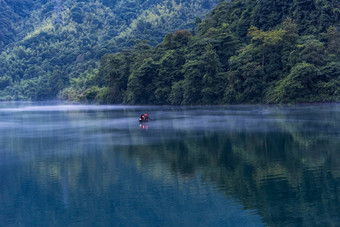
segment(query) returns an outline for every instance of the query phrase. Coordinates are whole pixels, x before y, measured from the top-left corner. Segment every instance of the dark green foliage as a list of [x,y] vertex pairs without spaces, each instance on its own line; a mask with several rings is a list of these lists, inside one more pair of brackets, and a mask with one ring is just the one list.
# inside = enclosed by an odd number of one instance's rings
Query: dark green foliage
[[[123,1],[81,1],[65,1],[64,7],[68,7],[70,13],[58,24],[48,23],[38,29],[34,29],[12,47],[4,50],[0,56],[0,75],[6,75],[0,82],[0,96],[13,99],[40,99],[45,96],[49,98],[57,96],[71,100],[105,103],[162,104],[183,105],[241,103],[285,103],[335,101],[340,101],[340,30],[340,3],[335,0],[243,0],[221,1],[204,20],[191,16],[200,14],[197,10],[213,6],[215,1],[211,0],[198,1],[198,5],[190,1],[147,0]],[[47,14],[50,8],[50,4],[43,4]],[[101,58],[98,70],[96,62]],[[168,34],[174,27],[178,30]],[[128,51],[121,47],[132,47]],[[186,18],[192,18],[190,23]]]
[[137,104],[149,104],[153,103],[153,95],[155,90],[155,86],[152,80],[157,77],[158,73],[157,70],[157,66],[152,58],[148,58],[144,60],[141,66],[132,71],[131,75],[129,77],[127,87],[127,95],[126,99],[128,103]]
[[[33,4],[31,0],[13,0],[9,1],[1,1],[0,6],[0,53],[2,48],[8,44],[16,40],[17,33],[19,32],[15,24],[19,22],[29,15],[34,9],[40,5],[35,3]],[[44,0],[40,0],[41,4],[44,4],[48,1]]]
[[169,100],[172,105],[181,105],[183,100],[184,93],[184,89],[183,80],[181,80],[177,82],[174,82],[171,88],[171,93],[169,97]]
[[289,75],[280,81],[279,80],[278,85],[275,89],[271,97],[269,97],[270,101],[277,103],[287,103],[292,102],[294,103],[307,101],[313,101],[314,92],[314,88],[319,75],[319,71],[314,65],[306,63],[299,63],[293,67]]
[[305,62],[316,65],[317,66],[321,66],[325,64],[325,56],[326,58],[324,44],[318,40],[313,36],[303,36],[298,42],[298,48],[296,52],[294,52],[294,54],[296,53],[297,54],[300,61]]
[[172,90],[172,84],[176,81],[182,79],[183,77],[181,69],[185,61],[183,54],[183,52],[180,48],[179,50],[169,50],[165,52],[164,56],[160,59],[159,63],[158,76],[154,80],[155,85],[156,89],[154,95],[156,105],[157,104],[169,104],[173,102],[170,99],[170,94]]
[[3,89],[11,85],[12,85],[12,78],[8,76],[2,76],[4,77],[0,77],[0,89]]
[[[68,85],[69,79],[65,73],[63,72],[59,66],[56,66],[51,75],[48,81],[48,87],[51,89],[50,94],[55,97],[60,91]],[[32,96],[27,96],[30,97]]]
[[198,104],[202,98],[201,89],[202,91],[203,81],[203,75],[204,75],[201,71],[203,67],[204,64],[205,63],[199,60],[190,60],[186,62],[187,63],[183,66],[183,70],[184,78],[183,85],[184,91],[182,104],[187,105],[194,104]]
[[340,62],[332,62],[320,68],[320,79],[322,80],[318,81],[318,82],[316,86],[316,90],[319,95],[319,101],[327,100],[334,101],[338,101],[340,98]]
[[185,64],[183,66],[184,79],[183,83],[184,87],[184,94],[182,103],[187,105],[192,104],[215,104],[220,103],[223,93],[224,82],[222,72],[222,66],[219,60],[219,58],[216,52],[211,44],[206,46],[206,47],[204,52],[202,56],[195,60],[190,60]]
[[[129,54],[131,63],[127,71],[120,68],[127,63],[112,64],[106,73],[99,73],[101,79],[100,84],[107,93],[113,94],[120,88],[120,94],[125,94],[120,102],[138,104],[166,104],[179,105],[241,103],[287,103],[333,101],[339,101],[339,90],[340,54],[338,46],[340,34],[337,28],[339,21],[327,16],[330,3],[334,8],[331,14],[336,15],[340,5],[335,2],[329,1],[296,0],[286,1],[278,0],[274,1],[264,0],[258,1],[236,0],[231,2],[223,1],[216,7],[206,19],[195,21],[197,28],[191,33],[185,29],[166,35],[162,42],[156,48],[152,48],[142,42],[138,43]],[[110,57],[114,59],[121,58],[122,54],[117,54]],[[129,78],[128,82],[124,80],[113,78]],[[108,65],[102,62],[100,69]],[[97,102],[104,102],[101,98],[97,97]]]
[[81,100],[83,101],[87,101],[91,102],[96,98],[100,91],[100,88],[96,86],[94,86],[85,91],[84,96],[85,100]]
[[[8,75],[16,85],[11,88],[6,87],[0,90],[0,99],[15,99],[19,97],[23,99],[34,100],[49,91],[45,99],[55,98],[59,95],[81,98],[87,88],[66,89],[69,85],[68,80],[76,79],[82,76],[89,69],[98,67],[98,62],[105,54],[117,52],[134,45],[136,39],[142,40],[147,39],[152,46],[156,45],[163,40],[164,35],[178,28],[193,29],[192,21],[197,17],[201,18],[216,4],[218,0],[206,0],[194,3],[190,0],[173,1],[169,0],[117,0],[113,1],[97,0],[58,0],[52,1],[40,0],[36,1],[26,0],[17,0],[9,1],[1,1],[0,8],[0,75]],[[128,74],[124,78],[125,85],[121,88],[112,85],[114,80],[109,81],[107,88],[100,90],[101,97],[106,97],[107,102],[121,103],[124,95],[121,90],[126,90]],[[53,70],[57,65],[68,79],[54,81]],[[35,89],[30,92],[25,92],[25,87],[34,85]],[[75,91],[82,93],[74,96]],[[62,89],[68,90],[60,93]],[[40,87],[33,83],[39,83]],[[116,95],[111,95],[113,91]]]
[[326,41],[326,51],[329,56],[335,61],[339,61],[340,59],[340,33],[334,26],[330,26],[327,30],[326,33],[323,34]]

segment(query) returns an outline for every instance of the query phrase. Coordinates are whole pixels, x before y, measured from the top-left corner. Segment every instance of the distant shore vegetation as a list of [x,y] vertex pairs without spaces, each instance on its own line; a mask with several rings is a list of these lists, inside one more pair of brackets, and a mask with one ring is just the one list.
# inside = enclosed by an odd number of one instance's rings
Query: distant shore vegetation
[[[270,1],[233,0],[220,2],[204,19],[196,18],[191,29],[183,29],[179,26],[177,31],[164,35],[159,45],[155,37],[161,36],[154,24],[160,23],[157,13],[142,14],[139,19],[130,24],[130,28],[116,37],[113,43],[112,34],[117,30],[97,18],[96,25],[103,27],[98,30],[93,29],[95,16],[105,12],[105,6],[93,14],[91,22],[88,17],[81,17],[83,8],[75,9],[71,8],[75,13],[69,13],[70,20],[79,22],[60,26],[41,25],[39,33],[29,33],[30,37],[0,55],[0,99],[21,99],[40,100],[58,97],[62,99],[84,102],[107,104],[121,103],[130,104],[185,105],[277,103],[332,102],[340,101],[340,3],[335,0],[288,0]],[[208,8],[214,5],[213,1],[202,1],[199,6]],[[76,37],[80,29],[85,30],[89,37]],[[189,10],[183,5],[177,4],[175,12]],[[99,45],[98,38],[110,40],[104,46]],[[119,41],[130,43],[117,49]],[[166,12],[166,4],[156,8]],[[77,40],[68,43],[63,40]],[[64,51],[58,52],[63,47]]]

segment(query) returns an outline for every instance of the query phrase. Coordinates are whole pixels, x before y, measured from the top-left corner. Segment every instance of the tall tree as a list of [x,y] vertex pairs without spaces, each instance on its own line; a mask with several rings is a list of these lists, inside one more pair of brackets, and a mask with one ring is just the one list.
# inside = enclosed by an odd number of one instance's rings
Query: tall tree
[[222,66],[220,62],[217,54],[215,50],[210,43],[206,48],[205,52],[201,58],[203,75],[202,82],[203,84],[201,94],[202,92],[202,99],[201,104],[216,104],[220,103],[220,102],[223,97],[224,90],[225,78],[223,78],[222,70]]
[[56,96],[59,92],[60,91],[68,85],[69,79],[67,75],[62,71],[61,67],[57,66],[56,66],[53,71],[49,79],[49,82],[48,82],[51,92],[52,95]]
[[153,81],[158,75],[157,65],[152,58],[148,58],[144,60],[142,65],[133,71],[129,77],[127,87],[127,93],[125,101],[132,104],[151,104],[154,100],[153,93],[154,95],[155,87]]

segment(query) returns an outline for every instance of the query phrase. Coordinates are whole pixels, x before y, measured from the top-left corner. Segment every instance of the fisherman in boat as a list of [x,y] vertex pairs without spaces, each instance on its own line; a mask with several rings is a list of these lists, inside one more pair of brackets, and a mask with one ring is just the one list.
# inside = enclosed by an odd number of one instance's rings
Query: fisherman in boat
[[149,117],[147,112],[143,114],[142,114],[139,120],[141,122],[139,123],[148,122],[149,121]]

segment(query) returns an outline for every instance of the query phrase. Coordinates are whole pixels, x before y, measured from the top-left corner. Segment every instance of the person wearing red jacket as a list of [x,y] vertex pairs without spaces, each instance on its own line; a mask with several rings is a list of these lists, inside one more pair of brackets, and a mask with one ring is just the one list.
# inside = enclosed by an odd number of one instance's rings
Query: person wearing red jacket
[[142,114],[139,120],[141,122],[139,123],[148,122],[150,118],[149,117],[148,113],[147,112],[143,114]]

